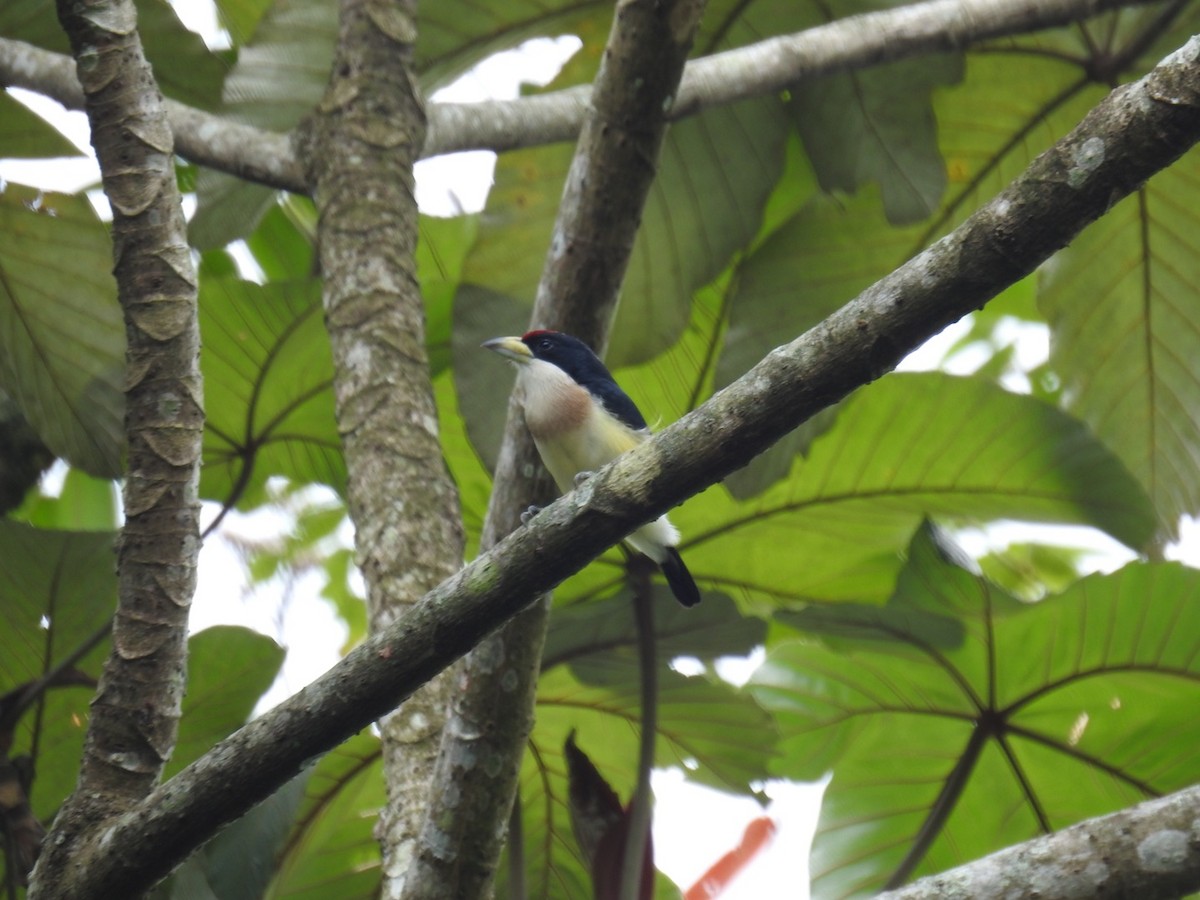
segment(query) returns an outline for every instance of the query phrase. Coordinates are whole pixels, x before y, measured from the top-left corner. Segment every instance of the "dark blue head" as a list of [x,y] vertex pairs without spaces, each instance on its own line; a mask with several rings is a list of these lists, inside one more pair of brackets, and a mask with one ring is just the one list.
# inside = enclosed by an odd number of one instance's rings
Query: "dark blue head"
[[589,346],[579,339],[561,332],[541,329],[528,332],[521,337],[521,341],[535,358],[555,365],[571,376],[574,381],[584,386],[598,380],[613,381],[612,376],[602,362]]
[[557,366],[600,401],[610,413],[630,427],[638,430],[646,428],[646,422],[634,403],[619,387],[604,364],[588,345],[573,336],[553,330],[534,330],[522,335],[521,340],[534,358]]

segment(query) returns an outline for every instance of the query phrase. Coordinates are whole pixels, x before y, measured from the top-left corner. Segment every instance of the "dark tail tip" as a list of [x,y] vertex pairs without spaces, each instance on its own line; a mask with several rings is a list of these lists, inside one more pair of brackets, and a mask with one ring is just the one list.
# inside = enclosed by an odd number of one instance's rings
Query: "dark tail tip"
[[669,546],[666,550],[666,556],[662,562],[661,567],[671,591],[679,602],[686,607],[693,607],[701,601],[701,595],[699,589],[676,548]]

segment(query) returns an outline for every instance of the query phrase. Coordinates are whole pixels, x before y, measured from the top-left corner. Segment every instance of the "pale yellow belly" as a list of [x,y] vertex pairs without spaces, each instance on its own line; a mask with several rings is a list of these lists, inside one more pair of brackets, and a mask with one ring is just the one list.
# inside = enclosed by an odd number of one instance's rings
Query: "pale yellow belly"
[[[613,446],[594,439],[595,430],[580,429],[572,433],[559,435],[552,443],[535,440],[542,460],[563,495],[575,488],[575,476],[581,472],[594,472],[637,444],[631,440],[628,446],[614,454]],[[663,548],[675,546],[679,543],[679,533],[664,515],[633,533],[625,540],[632,548],[659,563],[664,559]]]

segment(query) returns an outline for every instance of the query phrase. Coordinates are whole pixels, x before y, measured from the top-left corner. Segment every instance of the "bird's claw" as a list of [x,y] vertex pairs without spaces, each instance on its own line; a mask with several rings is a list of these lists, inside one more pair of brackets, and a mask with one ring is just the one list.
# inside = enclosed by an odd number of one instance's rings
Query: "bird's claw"
[[583,485],[584,482],[593,477],[594,472],[590,471],[579,471],[574,477],[574,486],[577,488]]
[[539,513],[540,513],[542,508],[536,505],[531,505],[520,514],[520,520],[522,525],[527,526],[532,519]]

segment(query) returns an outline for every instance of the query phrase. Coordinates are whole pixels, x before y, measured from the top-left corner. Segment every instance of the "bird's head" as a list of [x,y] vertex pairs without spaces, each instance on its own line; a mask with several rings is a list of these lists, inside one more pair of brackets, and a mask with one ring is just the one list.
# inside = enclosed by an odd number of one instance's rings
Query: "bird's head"
[[548,398],[555,404],[561,403],[565,384],[583,388],[591,399],[630,430],[638,431],[646,428],[646,422],[634,403],[621,389],[602,362],[586,343],[570,335],[552,330],[533,330],[520,337],[501,337],[484,342],[482,346],[515,362],[520,372],[519,380],[527,388],[526,405],[527,424],[531,411],[528,404],[539,402],[529,396],[528,388],[541,388],[532,394]]
[[577,338],[561,332],[541,329],[528,332],[519,338],[514,336],[494,338],[483,343],[483,347],[493,351],[521,366],[537,361],[551,364],[562,370],[578,384],[586,386],[600,379],[611,381],[611,376],[600,360],[587,344]]

